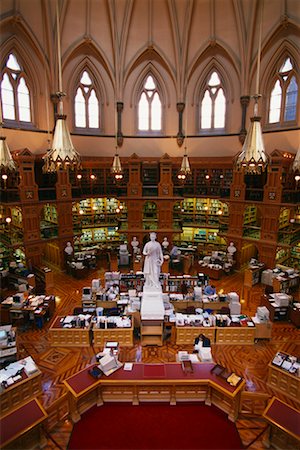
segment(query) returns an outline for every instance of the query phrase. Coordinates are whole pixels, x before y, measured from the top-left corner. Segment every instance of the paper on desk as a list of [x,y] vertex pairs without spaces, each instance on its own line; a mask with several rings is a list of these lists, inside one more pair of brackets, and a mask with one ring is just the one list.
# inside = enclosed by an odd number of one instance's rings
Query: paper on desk
[[125,362],[124,367],[123,369],[127,371],[131,371],[133,368],[133,363],[126,363]]

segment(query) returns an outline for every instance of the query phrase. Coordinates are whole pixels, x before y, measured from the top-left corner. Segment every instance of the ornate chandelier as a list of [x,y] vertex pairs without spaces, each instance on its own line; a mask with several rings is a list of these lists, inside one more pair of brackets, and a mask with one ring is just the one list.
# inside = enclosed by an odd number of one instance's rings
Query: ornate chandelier
[[121,164],[120,158],[118,152],[118,147],[116,147],[116,152],[114,156],[113,163],[111,168],[111,172],[113,175],[116,181],[118,181],[122,180],[123,176],[123,170]]
[[66,121],[66,115],[63,114],[63,98],[66,94],[63,92],[62,83],[61,51],[60,44],[59,10],[58,9],[58,0],[56,2],[56,14],[57,36],[58,69],[59,85],[59,92],[56,94],[59,100],[59,113],[56,121],[53,139],[52,146],[47,152],[47,153],[43,158],[45,162],[43,168],[44,172],[54,172],[63,169],[69,168],[73,169],[81,167],[79,154],[75,149],[73,145]]
[[189,160],[187,154],[187,149],[185,146],[184,151],[185,149],[184,155],[182,160],[180,169],[177,176],[178,178],[181,182],[185,182],[187,178],[191,173],[191,170]]
[[262,31],[263,5],[261,1],[261,14],[259,36],[259,41],[257,59],[256,93],[253,97],[255,101],[254,108],[254,115],[251,119],[251,124],[244,143],[241,152],[236,159],[235,164],[238,169],[243,169],[246,173],[259,174],[266,169],[268,162],[268,157],[265,150],[260,120],[262,119],[258,115],[258,99],[262,96],[258,93],[259,91],[260,66]]
[[251,124],[241,151],[236,160],[236,166],[238,169],[243,168],[246,173],[258,174],[265,170],[267,166],[268,162],[268,157],[265,151],[260,120],[262,119],[257,115],[258,105],[258,96],[255,96],[254,117],[251,118]]

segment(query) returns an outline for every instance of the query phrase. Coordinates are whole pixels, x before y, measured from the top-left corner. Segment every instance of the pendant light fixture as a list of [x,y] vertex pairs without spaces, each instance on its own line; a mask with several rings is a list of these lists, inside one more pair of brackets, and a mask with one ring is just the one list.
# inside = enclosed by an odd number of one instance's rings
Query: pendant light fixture
[[[0,105],[0,169],[5,172],[8,171],[12,171],[16,170],[16,165],[13,159],[7,143],[6,141],[6,137],[3,136],[2,132],[3,126],[2,105],[1,103]],[[7,175],[3,173],[2,178],[2,179],[6,181],[7,179]]]
[[191,170],[188,157],[187,154],[187,149],[185,145],[184,150],[184,155],[182,160],[180,169],[177,176],[180,181],[184,183],[189,175],[191,174]]
[[44,172],[55,172],[61,169],[65,169],[69,168],[73,169],[81,167],[79,154],[75,149],[73,145],[66,121],[66,116],[63,112],[63,98],[66,94],[63,92],[62,83],[61,51],[60,32],[59,15],[58,0],[56,0],[56,14],[57,36],[57,47],[59,92],[56,94],[59,100],[57,121],[56,121],[53,139],[52,146],[43,159],[45,163],[43,168]]
[[263,5],[263,0],[260,1],[261,7],[261,14],[260,23],[259,40],[257,60],[256,94],[251,98],[254,98],[254,115],[251,119],[251,124],[241,151],[236,160],[236,167],[239,169],[243,169],[246,173],[259,174],[266,169],[268,162],[268,157],[265,151],[265,149],[261,127],[261,117],[258,116],[258,99],[262,96],[259,93],[260,61],[261,53],[262,29]]
[[[187,178],[191,173],[191,170],[189,161],[187,153],[187,108],[186,111],[186,115],[185,134],[185,140],[184,155],[182,160],[180,169],[177,176],[178,180],[182,183],[185,183]],[[186,103],[187,105],[187,100]]]
[[116,146],[116,152],[114,156],[113,163],[111,168],[111,172],[113,175],[116,181],[117,182],[122,180],[123,178],[123,172],[120,159],[118,152],[118,146]]

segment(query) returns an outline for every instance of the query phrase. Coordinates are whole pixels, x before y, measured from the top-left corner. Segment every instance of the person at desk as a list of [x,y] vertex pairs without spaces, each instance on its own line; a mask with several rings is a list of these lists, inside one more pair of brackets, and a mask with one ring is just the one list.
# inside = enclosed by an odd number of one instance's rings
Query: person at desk
[[108,290],[107,292],[108,300],[113,300],[118,296],[119,292],[119,286],[117,284],[113,284]]
[[215,295],[216,293],[216,289],[214,285],[207,285],[204,289],[204,294],[209,296],[211,295]]

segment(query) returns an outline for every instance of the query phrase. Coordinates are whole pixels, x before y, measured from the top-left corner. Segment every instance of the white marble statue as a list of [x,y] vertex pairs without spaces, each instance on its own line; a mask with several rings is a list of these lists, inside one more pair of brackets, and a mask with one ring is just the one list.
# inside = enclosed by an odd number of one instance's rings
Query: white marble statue
[[143,250],[143,254],[145,257],[144,266],[143,270],[145,279],[145,288],[149,290],[161,290],[159,279],[160,271],[164,260],[163,255],[162,248],[159,242],[156,241],[156,233],[151,231],[150,236],[150,241],[146,243]]
[[134,255],[138,254],[139,246],[139,240],[138,242],[137,237],[134,236],[132,242],[131,240],[131,245],[133,248],[133,253]]
[[164,251],[166,252],[168,250],[169,244],[167,237],[164,237],[163,240],[162,244],[161,244],[163,248]]
[[227,248],[227,256],[230,261],[232,261],[234,258],[234,256],[237,250],[233,242],[230,242],[229,246]]

